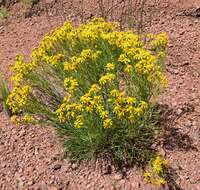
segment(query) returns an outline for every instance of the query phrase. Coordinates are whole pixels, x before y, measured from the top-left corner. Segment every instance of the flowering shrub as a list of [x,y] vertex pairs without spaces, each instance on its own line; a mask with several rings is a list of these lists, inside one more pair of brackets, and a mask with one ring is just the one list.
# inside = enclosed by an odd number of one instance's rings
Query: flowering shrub
[[16,62],[12,67],[13,74],[12,78],[13,84],[13,89],[7,100],[7,104],[14,115],[14,120],[19,121],[29,121],[40,124],[45,123],[57,127],[65,137],[65,145],[69,156],[76,160],[83,159],[90,159],[100,155],[112,158],[112,161],[118,162],[143,161],[150,152],[148,148],[151,144],[154,137],[156,125],[154,103],[158,95],[167,85],[167,80],[163,71],[163,65],[165,54],[165,50],[167,43],[167,37],[163,33],[156,36],[149,34],[142,41],[142,37],[130,31],[119,31],[116,23],[106,22],[102,19],[95,19],[90,22],[83,24],[78,28],[73,28],[71,24],[67,22],[61,27],[52,32],[50,35],[46,35],[37,48],[33,50],[29,61],[24,61],[23,55],[17,55]]

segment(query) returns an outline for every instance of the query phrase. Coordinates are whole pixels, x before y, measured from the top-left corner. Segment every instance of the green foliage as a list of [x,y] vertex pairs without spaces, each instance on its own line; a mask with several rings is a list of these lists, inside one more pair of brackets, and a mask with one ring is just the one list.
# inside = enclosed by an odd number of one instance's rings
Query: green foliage
[[89,160],[99,157],[105,157],[110,159],[112,163],[118,166],[121,164],[142,163],[146,162],[153,153],[150,148],[155,138],[158,131],[157,121],[158,117],[155,107],[157,98],[167,84],[167,80],[164,74],[163,66],[167,42],[167,38],[165,34],[159,34],[155,36],[150,33],[144,41],[142,37],[130,31],[119,31],[116,23],[105,22],[103,19],[95,19],[90,22],[84,24],[77,28],[73,28],[70,23],[66,23],[61,27],[52,32],[50,35],[46,35],[38,48],[33,50],[28,63],[24,61],[23,56],[19,55],[16,58],[16,63],[12,66],[13,76],[13,89],[6,102],[13,114],[20,115],[20,118],[13,117],[19,123],[30,121],[35,123],[52,125],[62,132],[67,154],[74,160],[78,161],[85,159]]
[[79,128],[81,129],[67,127],[62,130],[63,134],[66,134],[66,139],[64,142],[66,149],[67,155],[72,158],[73,161],[90,160],[98,158],[98,157],[105,158],[110,161],[113,165],[117,167],[121,167],[125,165],[130,165],[135,164],[139,166],[146,163],[154,156],[155,152],[151,148],[152,143],[156,140],[155,136],[159,133],[158,120],[158,114],[155,110],[157,109],[149,109],[142,118],[136,122],[134,127],[129,128],[118,126],[120,127],[110,128],[106,130],[99,128],[94,128],[90,131],[85,128]]
[[8,11],[5,7],[1,6],[3,7],[0,7],[0,19],[3,19],[8,17],[9,15]]
[[30,7],[39,1],[37,0],[21,0],[21,1],[25,6]]
[[0,102],[4,103],[3,104],[3,108],[5,112],[6,111],[9,115],[10,113],[9,109],[6,103],[7,98],[9,94],[10,93],[6,82],[4,78],[0,72]]

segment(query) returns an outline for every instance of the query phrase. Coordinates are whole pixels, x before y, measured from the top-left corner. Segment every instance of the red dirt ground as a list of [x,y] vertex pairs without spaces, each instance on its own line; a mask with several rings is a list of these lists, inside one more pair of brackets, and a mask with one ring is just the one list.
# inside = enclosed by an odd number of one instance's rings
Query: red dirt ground
[[[169,88],[162,97],[160,102],[167,105],[166,122],[168,124],[166,134],[161,141],[158,147],[159,151],[170,161],[169,185],[160,189],[177,190],[200,190],[200,80],[200,19],[195,11],[200,7],[200,1],[196,0],[159,0],[157,4],[151,26],[146,26],[145,31],[156,33],[163,31],[167,32],[170,39],[167,61],[166,64],[169,81]],[[78,166],[74,164],[70,164],[63,156],[63,150],[57,139],[54,130],[47,127],[31,126],[22,126],[18,127],[11,124],[9,119],[4,113],[0,113],[0,190],[22,190],[26,189],[35,190],[63,190],[67,189],[74,190],[98,190],[102,189],[107,190],[155,190],[160,188],[158,188],[145,183],[142,176],[142,171],[136,168],[130,169],[124,179],[120,173],[114,172],[108,175],[103,174],[99,165],[84,165]],[[10,75],[9,66],[14,60],[16,53],[23,53],[28,55],[32,48],[36,46],[44,34],[54,27],[60,25],[65,17],[75,20],[81,16],[77,14],[79,5],[78,1],[73,1],[74,6],[70,9],[70,5],[69,1],[64,1],[64,13],[58,12],[47,17],[43,9],[39,15],[34,14],[28,18],[24,18],[21,12],[22,8],[21,4],[15,4],[11,9],[11,19],[6,21],[0,22],[0,71],[4,73],[7,78]],[[84,13],[86,17],[92,13],[96,15],[96,8],[91,0],[88,8],[88,3],[83,4],[86,10]],[[149,1],[149,6],[153,7],[155,2]],[[53,11],[59,4],[54,4]],[[47,5],[43,2],[42,6]]]

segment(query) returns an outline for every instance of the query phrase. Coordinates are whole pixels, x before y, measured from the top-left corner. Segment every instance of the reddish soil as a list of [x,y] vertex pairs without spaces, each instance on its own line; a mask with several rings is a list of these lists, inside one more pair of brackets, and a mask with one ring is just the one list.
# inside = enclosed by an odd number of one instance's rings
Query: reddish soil
[[[200,2],[197,0],[159,0],[154,6],[153,1],[149,1],[148,5],[150,9],[154,7],[154,17],[153,15],[151,26],[147,25],[145,31],[156,33],[163,31],[167,32],[170,39],[168,54],[166,65],[169,82],[169,87],[159,102],[166,105],[165,121],[167,131],[165,135],[161,140],[159,144],[158,149],[170,162],[171,167],[168,174],[169,182],[167,186],[160,189],[179,190],[200,190],[200,89],[200,20],[197,11],[200,6]],[[105,171],[101,171],[99,164],[81,165],[71,164],[64,156],[63,149],[59,142],[53,129],[47,127],[35,126],[22,126],[18,127],[11,124],[9,118],[2,112],[0,118],[0,189],[5,190],[22,190],[26,189],[35,190],[63,190],[67,189],[74,190],[81,189],[94,190],[98,189],[111,190],[155,190],[159,188],[146,184],[143,179],[141,169],[133,168],[127,172],[125,177],[114,171],[106,176]],[[59,9],[61,5],[58,3],[51,5],[44,2],[39,4],[32,13],[24,18],[24,9],[19,3],[10,8],[11,18],[6,21],[0,21],[0,71],[4,73],[7,78],[10,75],[9,66],[14,60],[16,53],[23,53],[28,55],[33,47],[35,47],[45,33],[54,27],[60,25],[65,18],[71,19],[74,21],[80,21],[82,17],[87,18],[92,15],[98,14],[97,8],[92,0],[87,9],[88,3],[84,3],[84,15],[80,15],[78,1],[72,1],[73,7],[68,0],[64,1],[63,8]],[[44,7],[50,7],[50,12],[47,17]]]

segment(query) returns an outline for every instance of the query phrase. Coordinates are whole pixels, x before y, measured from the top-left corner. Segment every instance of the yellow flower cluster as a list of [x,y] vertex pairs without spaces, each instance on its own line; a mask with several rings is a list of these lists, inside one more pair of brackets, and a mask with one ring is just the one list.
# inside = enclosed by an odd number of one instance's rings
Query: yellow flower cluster
[[[131,74],[133,71],[134,70],[139,74],[144,76],[148,78],[146,79],[153,84],[156,83],[160,83],[163,87],[167,87],[168,81],[167,83],[167,79],[162,71],[161,67],[157,64],[158,60],[158,58],[149,51],[148,50],[140,49],[134,52],[132,50],[128,52],[130,53],[125,54],[121,54],[117,60],[125,65],[124,71],[129,74]],[[131,55],[132,59],[131,61],[131,57],[130,59],[128,55]]]
[[157,72],[155,71],[159,69],[155,66],[157,60],[156,57],[152,55],[146,56],[142,54],[141,57],[138,55],[137,59],[140,60],[135,66],[136,69],[138,73],[141,73],[139,74],[148,76],[152,74],[153,72]]
[[[81,96],[79,102],[77,103],[73,103],[70,99],[68,95],[63,102],[63,103],[56,112],[57,113],[59,117],[61,122],[65,122],[69,119],[72,118],[76,118],[74,125],[79,128],[84,124],[83,115],[85,112],[92,113],[94,112],[99,115],[103,122],[103,127],[107,128],[111,127],[113,125],[113,121],[109,116],[115,114],[118,119],[127,119],[131,121],[132,122],[134,122],[137,118],[142,116],[148,107],[148,103],[144,101],[139,101],[134,97],[129,97],[124,95],[123,93],[116,89],[110,91],[110,98],[105,101],[104,103],[104,99],[102,95],[97,95],[102,92],[102,88],[101,87],[102,82],[101,80],[99,81],[100,85],[96,84],[93,84],[89,90],[85,95]],[[106,110],[105,106],[105,102],[108,106],[109,103],[113,104],[113,109],[109,110]]]
[[44,54],[43,58],[46,62],[47,63],[51,64],[53,67],[58,67],[61,62],[64,62],[65,58],[66,57],[62,54],[56,54],[58,55],[49,56],[45,56]]
[[63,123],[69,120],[69,119],[73,118],[79,114],[83,109],[82,105],[81,105],[77,103],[71,102],[71,95],[67,95],[64,99],[62,104],[60,106],[56,111],[56,113],[60,121],[61,122]]
[[107,71],[110,72],[108,71],[112,71],[116,68],[115,67],[114,63],[108,63],[106,66]]
[[101,91],[101,87],[97,84],[93,84],[89,90],[86,94],[80,97],[80,99],[79,103],[71,103],[68,98],[68,101],[64,101],[62,105],[60,107],[56,112],[58,115],[60,119],[60,121],[64,122],[71,118],[75,118],[74,126],[78,128],[80,128],[84,123],[83,115],[85,112],[92,113],[94,112],[99,115],[103,122],[103,126],[106,128],[108,128],[112,126],[112,121],[109,117],[109,113],[108,110],[105,109],[103,102],[103,97],[99,95],[96,94]]
[[16,55],[16,60],[15,64],[11,66],[11,70],[14,74],[11,79],[14,83],[14,86],[20,86],[24,77],[35,67],[34,63],[30,62],[31,63],[25,63],[23,59],[23,56],[21,55]]
[[23,109],[27,104],[29,94],[32,92],[32,88],[30,86],[26,85],[27,86],[14,87],[11,93],[8,97],[6,103],[9,107],[11,109],[12,113],[18,113],[22,111],[23,111]]
[[168,161],[161,157],[162,156],[158,156],[151,162],[150,171],[145,172],[144,175],[146,181],[154,185],[161,186],[161,185],[165,185],[166,183],[166,181],[163,176],[164,174],[164,172],[168,165]]
[[65,62],[64,66],[64,70],[67,71],[77,71],[81,65],[82,64],[89,60],[96,61],[96,60],[101,53],[100,51],[93,52],[91,49],[84,49],[79,56],[73,56],[69,62]]
[[115,74],[111,73],[106,73],[106,74],[102,76],[99,80],[100,85],[104,85],[112,81],[116,78]]
[[73,93],[76,89],[78,87],[78,83],[76,79],[74,79],[71,77],[69,78],[65,78],[64,82],[64,86],[67,87],[65,88],[69,90],[69,93]]
[[12,65],[11,69],[14,74],[11,78],[11,79],[13,82],[13,89],[9,95],[7,99],[6,103],[9,107],[13,114],[17,113],[22,112],[24,107],[26,106],[29,94],[33,91],[32,90],[31,86],[27,85],[24,85],[23,82],[24,78],[30,73],[33,68],[35,68],[35,64],[31,62],[27,63],[26,64],[23,60],[23,56],[21,55],[16,55],[16,61],[14,65]]
[[74,127],[77,128],[81,128],[84,124],[84,119],[83,115],[78,115],[76,118],[76,119],[74,123]]
[[167,46],[168,42],[168,38],[166,34],[167,33],[162,33],[158,34],[155,38],[156,39],[153,39],[150,43],[150,45],[153,46],[151,47],[156,49],[159,48],[165,48]]
[[33,116],[26,114],[25,115],[21,117],[19,116],[14,115],[11,117],[11,121],[15,124],[17,125],[26,124],[32,124],[36,122],[34,118],[33,117]]
[[105,22],[103,18],[96,18],[91,21],[93,22],[88,22],[90,23],[80,25],[79,29],[77,29],[77,32],[79,36],[80,40],[87,43],[87,42],[92,43],[96,43],[96,41],[99,37],[99,35],[104,34],[106,34],[116,29],[118,25],[117,23],[109,22]]
[[[158,48],[160,50],[156,53],[158,54],[154,54],[149,50],[144,48],[145,46],[141,42],[138,36],[134,34],[132,34],[128,32],[116,32],[120,34],[117,37],[115,32],[115,34],[108,34],[110,35],[114,35],[112,36],[113,37],[104,35],[107,39],[111,38],[112,45],[116,45],[118,47],[122,48],[123,52],[123,53],[119,55],[118,61],[124,64],[124,71],[129,74],[131,74],[134,70],[136,71],[141,75],[147,76],[147,80],[153,84],[158,82],[165,87],[167,86],[167,80],[162,71],[158,63],[158,59],[160,59],[164,54],[163,50],[166,46],[168,42],[168,41],[167,37],[165,33],[158,34],[154,39],[152,35],[152,40],[149,42],[151,45],[153,49]],[[125,36],[121,37],[121,33]]]
[[113,111],[116,115],[119,118],[117,119],[122,119],[122,118],[130,120],[132,122],[139,117],[143,115],[143,114],[146,110],[148,107],[148,103],[147,103],[144,101],[139,101],[134,97],[125,97],[123,93],[122,93],[117,90],[113,90],[110,92],[111,98],[109,101],[114,103],[114,107]]
[[73,29],[71,24],[69,22],[65,22],[63,26],[56,30],[50,35],[47,34],[43,39],[40,44],[39,50],[44,53],[45,53],[52,50],[52,49],[57,48],[58,42],[57,44],[58,40],[60,42],[66,41],[64,42],[72,42],[72,40],[74,37]]
[[100,36],[105,40],[112,46],[114,46],[120,48],[125,52],[129,50],[129,49],[135,47],[133,48],[138,48],[143,46],[143,44],[141,40],[140,39],[139,35],[135,34],[131,31],[112,31],[114,32],[104,33]]

